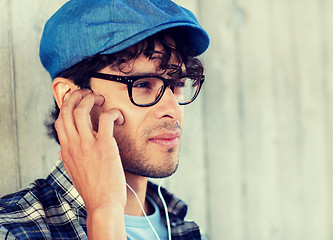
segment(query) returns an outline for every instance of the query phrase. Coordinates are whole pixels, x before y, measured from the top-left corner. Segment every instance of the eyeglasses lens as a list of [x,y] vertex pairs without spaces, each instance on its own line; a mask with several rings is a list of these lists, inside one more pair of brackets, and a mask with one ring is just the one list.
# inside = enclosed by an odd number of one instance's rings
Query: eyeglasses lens
[[[143,78],[138,80],[133,83],[132,92],[133,101],[137,104],[142,105],[147,105],[152,103],[158,98],[159,98],[163,91],[164,85],[163,81],[161,79],[152,77]],[[198,86],[193,84],[193,80],[187,78],[183,78],[172,84],[173,91],[176,98],[180,104],[190,102],[195,95],[198,89]]]

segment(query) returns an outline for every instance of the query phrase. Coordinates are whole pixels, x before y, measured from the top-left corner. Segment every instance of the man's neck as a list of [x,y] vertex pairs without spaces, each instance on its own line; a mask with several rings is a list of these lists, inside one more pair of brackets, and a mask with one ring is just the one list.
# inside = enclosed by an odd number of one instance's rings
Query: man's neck
[[[152,208],[146,199],[147,186],[148,178],[137,175],[131,173],[125,172],[126,181],[129,186],[134,190],[137,195],[142,206],[143,206],[146,213],[148,215],[152,213]],[[125,209],[125,214],[128,215],[139,216],[143,216],[143,213],[137,199],[132,191],[127,187],[127,201]]]

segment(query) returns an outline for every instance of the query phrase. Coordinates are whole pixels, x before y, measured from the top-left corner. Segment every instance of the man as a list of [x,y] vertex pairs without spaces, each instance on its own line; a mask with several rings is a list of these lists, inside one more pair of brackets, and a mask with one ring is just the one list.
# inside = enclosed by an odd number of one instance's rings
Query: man
[[142,1],[118,0],[70,0],[52,16],[45,26],[40,47],[40,59],[53,80],[52,87],[56,104],[53,114],[54,121],[50,123],[50,134],[61,144],[60,159],[46,180],[38,180],[29,188],[14,194],[3,197],[0,201],[0,239],[88,239],[171,239],[201,239],[199,228],[195,223],[184,221],[187,209],[184,203],[160,187],[148,182],[148,177],[157,178],[164,178],[173,174],[177,168],[184,105],[191,103],[197,97],[204,80],[202,63],[196,57],[207,49],[209,42],[207,34],[200,26],[192,13],[170,1],[146,0]]

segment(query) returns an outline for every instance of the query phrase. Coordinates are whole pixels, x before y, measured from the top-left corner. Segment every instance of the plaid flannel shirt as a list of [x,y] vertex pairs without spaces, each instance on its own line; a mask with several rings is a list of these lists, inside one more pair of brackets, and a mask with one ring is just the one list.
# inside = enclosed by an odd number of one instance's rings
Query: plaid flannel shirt
[[[19,192],[5,196],[0,199],[0,239],[87,239],[86,228],[86,211],[83,200],[73,186],[69,177],[65,171],[62,162],[58,161],[54,168],[46,179],[41,179],[37,180],[28,188]],[[187,206],[183,202],[172,195],[164,189],[161,190],[167,204],[170,217],[172,233],[172,239],[177,240],[192,240],[201,239],[199,228],[194,222],[189,222],[183,221],[187,212]],[[157,186],[150,182],[148,184],[147,193],[157,204],[161,210],[161,214],[164,214],[163,205],[157,193]],[[165,219],[164,215],[161,218]]]

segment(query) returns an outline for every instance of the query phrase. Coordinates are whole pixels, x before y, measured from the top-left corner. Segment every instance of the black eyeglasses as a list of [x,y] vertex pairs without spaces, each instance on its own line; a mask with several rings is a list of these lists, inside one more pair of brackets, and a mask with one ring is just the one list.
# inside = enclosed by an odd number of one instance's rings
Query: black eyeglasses
[[185,105],[190,103],[194,101],[198,95],[200,91],[202,85],[205,79],[205,75],[200,75],[200,77],[192,76],[184,76],[176,80],[172,79],[166,79],[158,75],[153,75],[151,74],[139,76],[121,76],[113,75],[102,73],[90,73],[89,76],[95,78],[117,82],[122,83],[127,85],[128,93],[131,102],[135,105],[141,107],[148,107],[153,105],[157,103],[162,97],[167,87],[170,87],[180,105]]

